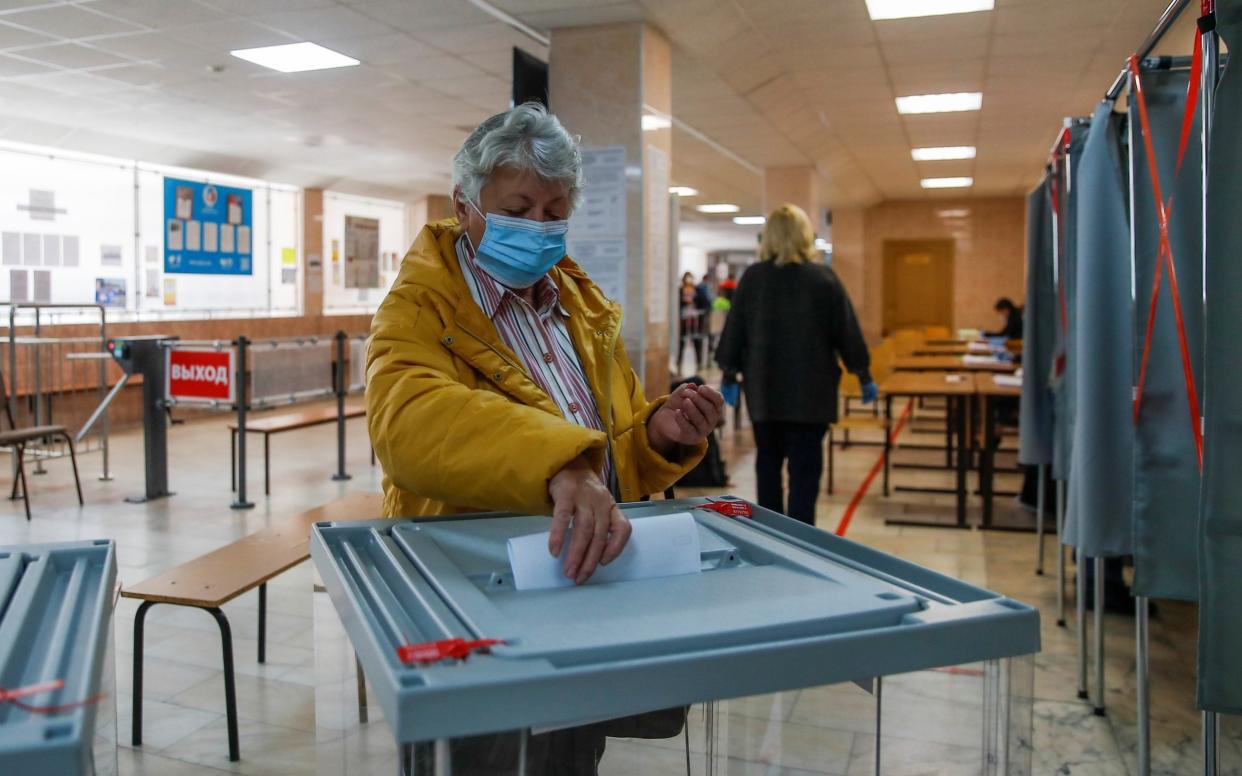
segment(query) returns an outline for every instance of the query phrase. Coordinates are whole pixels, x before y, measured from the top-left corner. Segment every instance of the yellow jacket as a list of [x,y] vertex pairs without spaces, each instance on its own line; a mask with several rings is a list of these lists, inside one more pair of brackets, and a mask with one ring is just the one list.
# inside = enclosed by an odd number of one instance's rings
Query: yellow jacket
[[602,433],[565,420],[555,403],[539,388],[472,297],[456,259],[455,242],[460,232],[455,218],[426,225],[405,258],[396,281],[374,317],[367,357],[367,418],[372,444],[384,470],[385,516],[421,516],[473,511],[509,511],[531,514],[551,514],[547,481],[570,461],[585,452],[600,470],[610,444],[622,501],[633,501],[668,488],[703,457],[707,444],[687,450],[679,462],[667,461],[649,445],[645,424],[665,399],[648,403],[620,342],[621,312],[569,257],[550,271],[568,316],[567,326],[608,433]]

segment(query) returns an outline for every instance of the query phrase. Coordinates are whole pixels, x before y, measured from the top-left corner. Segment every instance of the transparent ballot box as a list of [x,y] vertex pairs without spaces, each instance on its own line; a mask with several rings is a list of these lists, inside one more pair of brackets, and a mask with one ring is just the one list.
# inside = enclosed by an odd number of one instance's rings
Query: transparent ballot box
[[108,540],[0,547],[0,687],[5,693],[0,705],[0,774],[41,774],[61,776],[111,776],[117,773],[115,673],[113,646],[113,609],[117,592],[115,546]]
[[510,774],[1021,774],[1031,772],[1032,654],[1039,650],[1039,617],[1035,609],[737,500],[684,499],[623,506],[633,523],[661,515],[684,514],[697,538],[698,568],[690,573],[550,589],[517,589],[508,540],[548,531],[549,518],[490,514],[441,519],[322,523],[312,530],[312,557],[323,585],[315,603],[317,761],[319,773]]

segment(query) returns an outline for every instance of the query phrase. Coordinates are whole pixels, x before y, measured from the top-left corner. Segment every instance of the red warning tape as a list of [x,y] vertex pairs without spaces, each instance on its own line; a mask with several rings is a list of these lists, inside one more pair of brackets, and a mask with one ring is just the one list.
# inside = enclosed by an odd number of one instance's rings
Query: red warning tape
[[48,705],[44,706],[28,704],[19,699],[58,690],[64,687],[63,680],[59,679],[10,689],[0,688],[0,703],[8,703],[27,712],[51,715],[60,713],[98,702],[105,696],[101,694],[91,696],[81,701],[55,705]]
[[[1162,278],[1161,271],[1162,262],[1169,275],[1169,286],[1178,336],[1192,432],[1199,470],[1203,468],[1203,440],[1197,392],[1187,339],[1169,233],[1169,215],[1173,203],[1171,198],[1167,201],[1163,198],[1138,58],[1131,55],[1129,66],[1133,79],[1136,100],[1159,226],[1159,246],[1148,321],[1138,381],[1134,398],[1134,422],[1138,422],[1151,346],[1159,292]],[[1183,116],[1183,145],[1187,136],[1187,117]],[[1174,174],[1179,173],[1184,146],[1179,151],[1178,168]],[[1190,90],[1196,91],[1197,78],[1192,76]],[[1187,108],[1193,113],[1192,103],[1188,95]],[[1199,53],[1198,43],[1195,52]]]
[[[852,498],[842,516],[835,532],[837,536],[844,536],[861,501],[880,472],[883,466],[886,453],[881,454]],[[890,451],[893,447],[898,436],[904,428],[913,407],[913,400],[909,400],[906,405],[898,421],[889,435]]]

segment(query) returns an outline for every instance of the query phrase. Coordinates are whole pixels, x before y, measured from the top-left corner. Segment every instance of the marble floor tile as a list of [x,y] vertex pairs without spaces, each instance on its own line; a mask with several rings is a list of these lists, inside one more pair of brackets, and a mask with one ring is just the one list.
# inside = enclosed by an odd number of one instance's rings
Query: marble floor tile
[[[314,689],[305,685],[241,674],[235,677],[238,716],[239,720],[258,721],[281,727],[314,732],[315,728]],[[221,674],[191,687],[171,698],[170,702],[186,707],[223,714],[226,708]]]
[[[157,752],[223,717],[221,714],[153,700],[146,698],[143,703],[142,751],[147,752]],[[117,722],[119,747],[128,747],[132,745],[132,696],[127,692],[117,692]]]

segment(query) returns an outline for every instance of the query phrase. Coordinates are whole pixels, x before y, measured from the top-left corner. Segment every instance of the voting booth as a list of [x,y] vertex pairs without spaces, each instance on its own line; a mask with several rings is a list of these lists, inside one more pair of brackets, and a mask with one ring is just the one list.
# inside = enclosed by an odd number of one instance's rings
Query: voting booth
[[311,553],[322,585],[315,601],[316,703],[319,773],[590,773],[594,762],[603,774],[808,772],[817,773],[1031,773],[1032,654],[1040,648],[1037,610],[739,500],[699,498],[622,506],[635,528],[626,552],[582,587],[562,587],[546,549],[550,518],[489,514],[438,519],[324,523],[312,529]]
[[117,773],[115,676],[113,649],[113,606],[117,590],[115,548],[110,540],[0,548],[0,774],[33,774],[47,776],[111,776]]

